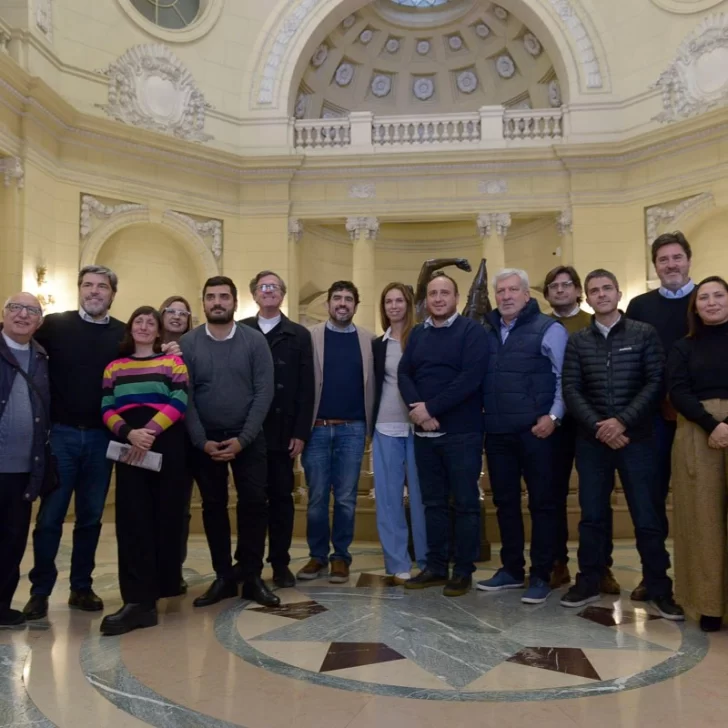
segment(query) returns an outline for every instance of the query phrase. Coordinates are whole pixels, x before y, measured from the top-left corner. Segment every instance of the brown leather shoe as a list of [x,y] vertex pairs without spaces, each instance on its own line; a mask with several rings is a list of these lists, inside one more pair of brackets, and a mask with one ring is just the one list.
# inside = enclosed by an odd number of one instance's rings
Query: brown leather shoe
[[643,580],[638,585],[632,592],[630,595],[630,599],[634,601],[649,601],[649,596]]
[[341,560],[333,560],[331,564],[329,579],[329,583],[346,583],[349,579],[349,565],[345,562]]
[[621,589],[620,585],[617,581],[612,572],[611,569],[607,568],[602,575],[599,587],[599,591],[604,594],[618,595],[621,593]]
[[310,559],[308,563],[299,570],[296,575],[297,579],[302,580],[313,580],[323,575],[327,572],[327,566],[323,564],[315,559]]
[[560,562],[555,562],[551,575],[549,585],[551,589],[557,589],[566,584],[571,583],[571,576],[567,564]]

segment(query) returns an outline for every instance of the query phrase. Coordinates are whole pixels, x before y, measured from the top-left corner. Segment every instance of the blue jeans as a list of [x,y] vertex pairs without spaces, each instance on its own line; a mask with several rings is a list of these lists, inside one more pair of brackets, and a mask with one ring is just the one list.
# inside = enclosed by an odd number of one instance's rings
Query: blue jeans
[[[302,455],[302,462],[309,491],[309,500],[307,512],[307,538],[311,558],[326,566],[329,561],[329,543],[334,547],[330,561],[340,560],[350,564],[352,559],[348,549],[353,539],[358,484],[366,439],[366,423],[361,420],[344,424],[314,427]],[[334,498],[333,529],[329,521],[329,505],[332,489]]]
[[632,443],[618,450],[614,450],[596,440],[580,436],[577,441],[576,464],[579,475],[579,497],[582,514],[579,530],[580,539],[578,553],[580,572],[587,583],[597,588],[606,563],[610,498],[614,485],[615,469],[619,474],[635,530],[637,548],[641,558],[645,586],[650,597],[654,598],[672,595],[672,582],[667,573],[671,563],[665,545],[665,502],[656,475],[655,441],[652,437]]
[[449,545],[452,526],[449,509],[451,498],[455,513],[454,536],[454,558],[453,577],[469,577],[475,570],[475,563],[479,557],[480,525],[481,514],[478,485],[482,466],[483,436],[480,432],[479,433],[445,434],[440,437],[415,437],[415,453],[422,497],[425,509],[428,550],[427,557],[427,569],[438,575],[449,574]]
[[425,517],[415,459],[414,435],[411,431],[408,437],[391,437],[375,431],[373,439],[373,459],[377,529],[384,554],[385,568],[388,574],[396,574],[411,571],[411,561],[408,549],[409,532],[403,500],[405,476],[407,481],[415,555],[420,568],[424,569],[426,564],[427,548]]
[[71,497],[75,495],[75,520],[70,580],[71,590],[86,591],[92,588],[92,573],[95,567],[95,555],[101,529],[101,520],[108,490],[113,463],[105,457],[110,435],[106,429],[82,429],[54,423],[51,432],[51,447],[58,461],[60,485],[57,489],[42,499],[33,534],[34,567],[30,572],[31,594],[50,596],[58,576],[55,562]]

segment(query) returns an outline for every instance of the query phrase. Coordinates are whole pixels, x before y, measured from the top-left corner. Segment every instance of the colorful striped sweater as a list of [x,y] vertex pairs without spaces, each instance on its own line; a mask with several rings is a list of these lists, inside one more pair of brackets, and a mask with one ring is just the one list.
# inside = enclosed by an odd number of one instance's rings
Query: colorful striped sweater
[[145,358],[126,357],[114,360],[105,368],[103,380],[102,418],[107,427],[120,439],[126,440],[132,429],[124,420],[123,412],[136,407],[150,407],[158,411],[145,427],[158,435],[183,418],[188,403],[188,373],[186,365],[179,356],[161,354]]

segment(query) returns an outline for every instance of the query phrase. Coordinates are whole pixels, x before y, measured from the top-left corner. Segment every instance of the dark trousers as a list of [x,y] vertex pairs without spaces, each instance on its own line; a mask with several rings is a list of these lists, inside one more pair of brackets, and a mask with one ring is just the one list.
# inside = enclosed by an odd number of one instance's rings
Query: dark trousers
[[665,545],[665,503],[655,474],[655,440],[651,438],[634,442],[616,451],[594,439],[580,436],[577,441],[576,462],[579,478],[579,497],[582,514],[579,530],[580,538],[578,556],[581,575],[593,588],[597,588],[606,563],[610,499],[614,484],[615,471],[619,473],[635,531],[637,548],[641,558],[644,580],[649,596],[655,598],[672,594],[672,583],[666,572],[671,564]]
[[[191,517],[191,501],[194,484],[194,480],[189,469],[183,483],[180,485],[181,489],[184,493],[185,507],[182,526],[180,551],[181,555],[181,565],[183,565],[187,558],[188,545]],[[190,468],[192,467],[190,462]]]
[[[676,421],[667,420],[658,412],[655,417],[654,424],[654,430],[656,445],[655,452],[657,460],[657,483],[662,499],[666,502],[668,496],[671,476],[671,454],[677,426]],[[664,527],[666,535],[670,529],[665,508],[664,513]]]
[[30,526],[32,505],[23,496],[29,482],[29,473],[10,474],[0,473],[0,612],[9,608],[19,581],[20,572],[19,567],[25,551]]
[[[567,415],[563,420],[561,426],[556,429],[552,436],[554,443],[553,491],[556,502],[556,542],[555,561],[564,564],[568,563],[568,542],[569,538],[568,521],[568,499],[570,479],[574,465],[578,426],[575,420]],[[613,563],[612,554],[613,549],[612,526],[612,510],[610,504],[609,515],[609,531],[608,542],[607,567],[611,568]]]
[[480,525],[481,513],[478,487],[482,465],[482,447],[483,437],[481,433],[466,433],[462,434],[447,434],[435,438],[415,436],[415,456],[425,514],[427,541],[427,568],[436,574],[443,575],[449,573],[450,536],[451,530],[450,503],[452,499],[455,516],[453,577],[468,577],[474,572],[480,549]]
[[551,438],[539,439],[529,431],[512,434],[487,434],[485,446],[488,468],[501,536],[501,559],[503,567],[512,577],[521,580],[525,574],[525,560],[524,555],[525,539],[521,505],[521,477],[525,480],[528,493],[528,506],[532,521],[531,558],[530,576],[549,581],[554,559],[557,515],[553,487],[553,460],[555,441]]
[[106,428],[84,429],[54,423],[51,432],[51,448],[58,461],[59,487],[42,499],[33,534],[34,566],[29,575],[32,594],[48,596],[52,593],[57,577],[55,562],[63,531],[63,526],[71,498],[74,497],[75,513],[70,578],[71,590],[86,591],[92,588],[92,574],[95,567],[95,555],[101,530],[101,522],[112,470],[112,461],[105,458],[110,436]]
[[[238,539],[236,554],[244,580],[260,575],[262,570],[268,519],[266,446],[262,432],[229,463],[213,461],[205,452],[196,449],[193,453],[193,473],[202,498],[203,523],[211,555],[212,565],[217,577],[233,580],[234,576],[231,552],[231,530],[228,512],[228,472],[231,468],[237,495],[237,506],[236,510]],[[207,438],[218,442],[236,436],[240,433],[217,432],[207,432]]]
[[268,526],[268,561],[276,569],[287,567],[290,563],[290,550],[292,538],[295,512],[293,499],[294,479],[294,460],[287,451],[269,451],[267,456],[269,517]]

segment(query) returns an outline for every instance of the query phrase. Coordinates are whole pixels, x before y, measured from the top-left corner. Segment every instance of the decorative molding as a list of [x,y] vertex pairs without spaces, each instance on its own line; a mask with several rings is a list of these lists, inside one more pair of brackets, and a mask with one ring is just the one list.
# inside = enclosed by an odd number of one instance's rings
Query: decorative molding
[[222,221],[214,219],[197,220],[186,214],[173,210],[166,210],[163,217],[180,221],[189,227],[191,231],[203,240],[209,240],[208,246],[216,260],[219,262],[223,251]]
[[451,35],[448,39],[448,45],[451,50],[456,51],[461,50],[464,46],[464,42],[462,38],[459,34],[454,34],[456,35]]
[[323,65],[327,58],[329,50],[327,44],[321,44],[317,49],[313,55],[311,61],[312,65],[317,68]]
[[721,4],[722,0],[650,0],[654,5],[662,9],[675,14],[695,14],[712,8]]
[[379,98],[385,97],[391,92],[392,80],[390,76],[385,74],[377,74],[372,79],[370,87],[373,95]]
[[36,26],[49,42],[53,40],[53,15],[52,0],[35,0],[35,20]]
[[481,237],[489,237],[493,234],[502,237],[506,235],[512,221],[510,213],[485,213],[479,215],[477,219],[477,226]]
[[478,183],[478,191],[482,194],[494,195],[499,194],[503,194],[507,192],[508,188],[507,180],[500,177],[499,179],[483,180]]
[[491,31],[488,25],[482,22],[475,25],[475,32],[481,39],[485,39],[489,37],[491,33]]
[[83,241],[90,235],[94,227],[94,219],[103,220],[109,220],[119,215],[136,210],[148,210],[147,206],[136,203],[120,202],[117,204],[106,204],[91,195],[83,194],[81,198],[80,219],[80,237]]
[[413,87],[412,86],[414,95],[419,101],[425,101],[429,99],[433,96],[435,88],[433,79],[429,77],[421,77],[414,80]]
[[471,70],[466,70],[461,72],[457,75],[456,82],[457,87],[462,93],[469,94],[475,91],[478,85],[478,79],[475,73]]
[[502,55],[497,58],[495,65],[498,75],[505,79],[510,79],[515,73],[516,69],[515,64],[511,57],[507,55]]
[[391,54],[398,52],[400,48],[400,40],[394,37],[390,37],[387,41],[385,47],[387,51]]
[[416,50],[419,55],[425,55],[429,53],[431,46],[430,42],[426,40],[420,40],[416,45]]
[[573,212],[571,208],[566,208],[556,217],[556,225],[559,235],[562,236],[573,233]]
[[359,40],[362,44],[366,45],[370,43],[374,36],[373,29],[367,28],[361,32],[359,36]]
[[206,110],[211,108],[198,88],[191,73],[169,48],[159,43],[134,46],[102,72],[109,77],[108,104],[100,107],[110,116],[122,122],[165,133],[190,141],[208,141],[214,137],[204,132]]
[[524,35],[523,40],[524,47],[527,52],[532,56],[536,57],[540,55],[542,51],[542,47],[540,42],[534,34],[529,32]]
[[558,80],[554,79],[549,82],[548,87],[548,95],[549,103],[552,108],[558,108],[562,105],[562,101],[560,85]]
[[356,183],[349,186],[348,197],[355,199],[374,199],[376,196],[376,183]]
[[663,109],[654,119],[661,122],[672,122],[702,113],[719,106],[728,104],[728,75],[725,70],[728,65],[728,14],[721,13],[711,15],[704,19],[692,33],[683,40],[672,62],[651,88],[661,89]]
[[364,239],[369,240],[375,240],[378,234],[380,225],[379,220],[375,217],[369,217],[363,216],[361,217],[347,217],[345,226],[351,240],[356,241]]
[[348,86],[352,81],[354,74],[354,65],[348,62],[343,62],[338,67],[335,74],[335,81],[338,86],[343,87]]
[[9,52],[8,45],[11,39],[11,35],[6,31],[0,28],[0,52],[7,53]]
[[7,157],[0,159],[0,170],[4,177],[4,183],[5,187],[9,187],[14,179],[18,190],[24,189],[24,168],[23,161],[17,157]]
[[646,246],[651,247],[652,243],[657,236],[658,228],[665,223],[676,223],[687,218],[708,207],[714,206],[715,200],[712,193],[703,193],[684,199],[671,206],[664,206],[658,205],[647,208],[645,212],[646,230]]
[[508,11],[504,8],[498,5],[493,5],[493,13],[495,17],[504,22],[508,20],[509,15]]
[[289,218],[288,223],[288,232],[290,240],[297,243],[301,240],[303,233],[304,228],[303,223],[300,219],[296,218]]

